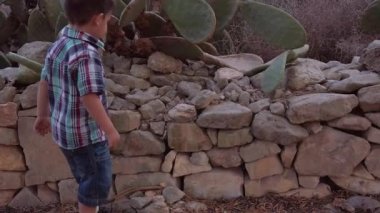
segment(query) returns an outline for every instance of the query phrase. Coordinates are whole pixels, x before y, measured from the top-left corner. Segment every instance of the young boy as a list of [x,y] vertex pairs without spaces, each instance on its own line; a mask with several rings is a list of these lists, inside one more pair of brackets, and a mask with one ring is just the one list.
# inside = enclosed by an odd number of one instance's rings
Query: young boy
[[103,50],[107,29],[107,23],[110,19],[113,6],[113,0],[65,0],[65,12],[70,24],[61,31],[61,36],[52,46],[47,54],[39,85],[37,111],[37,117],[34,128],[39,134],[44,135],[51,131],[54,141],[59,145],[69,164],[72,172],[79,185],[78,194],[79,212],[84,213],[96,212],[96,207],[106,202],[112,181],[111,161],[109,149],[120,140],[120,136],[108,116],[106,110],[106,101],[102,62],[99,51]]

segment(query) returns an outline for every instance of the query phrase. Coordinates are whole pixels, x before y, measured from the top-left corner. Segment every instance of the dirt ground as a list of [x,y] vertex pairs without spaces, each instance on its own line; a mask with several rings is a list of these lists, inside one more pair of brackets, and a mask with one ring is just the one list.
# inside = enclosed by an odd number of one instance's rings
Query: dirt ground
[[[309,199],[289,197],[290,198],[281,197],[273,195],[269,195],[259,198],[241,198],[229,201],[207,201],[197,200],[209,206],[208,207],[207,213],[334,213],[345,212],[366,213],[372,211],[356,209],[355,211],[351,210],[344,205],[344,201],[355,194],[345,191],[335,191],[331,196],[321,199]],[[76,206],[48,206],[40,209],[17,210],[11,209],[0,209],[0,212],[13,213],[19,212],[36,213],[48,212],[49,213],[73,213],[77,212]],[[114,211],[104,209],[99,212],[108,213],[117,213]],[[380,195],[368,196],[380,201]],[[333,207],[334,210],[326,208],[326,206]]]

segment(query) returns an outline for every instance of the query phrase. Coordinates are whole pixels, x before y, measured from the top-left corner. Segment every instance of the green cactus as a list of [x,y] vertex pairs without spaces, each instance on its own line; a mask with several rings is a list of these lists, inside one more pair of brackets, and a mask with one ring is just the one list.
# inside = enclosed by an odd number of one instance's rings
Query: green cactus
[[163,36],[159,37],[154,37],[150,38],[153,43],[158,50],[165,53],[166,54],[177,58],[183,60],[189,59],[192,60],[201,60],[203,57],[203,51],[196,45],[183,38],[179,37]]
[[178,31],[183,37],[191,42],[196,43],[200,43],[206,41],[211,38],[215,30],[216,24],[216,19],[215,14],[211,7],[208,3],[203,0],[163,0],[163,8],[167,15]]
[[55,38],[55,30],[51,28],[47,19],[41,11],[37,9],[33,9],[30,15],[28,22],[28,40],[31,41],[53,41]]
[[43,66],[43,65],[33,60],[29,59],[25,57],[15,53],[10,52],[6,54],[6,57],[11,61],[13,61],[19,63],[19,64],[24,66],[28,68],[34,72],[39,75],[41,73]]
[[219,55],[219,53],[216,47],[210,43],[206,42],[202,42],[202,43],[197,44],[202,50],[203,51],[212,55],[216,55],[215,56]]
[[55,28],[55,35],[57,36],[61,30],[63,28],[68,24],[68,20],[66,19],[65,15],[61,13],[58,18]]
[[135,24],[136,28],[138,29],[141,37],[146,37],[163,36],[163,29],[166,23],[166,20],[157,14],[153,12],[144,12],[136,19]]
[[374,33],[372,34],[380,33],[380,0],[375,0],[368,6],[362,18],[361,23],[363,30],[367,33]]
[[241,0],[208,0],[209,5],[210,4],[214,11],[216,18],[216,32],[219,32],[223,30],[229,23],[233,17],[234,17],[239,5],[240,1]]
[[145,4],[146,4],[145,0],[132,0],[124,9],[120,17],[120,26],[123,27],[127,26],[130,23],[136,20],[141,13],[145,10]]
[[13,16],[19,20],[21,22],[22,22],[26,21],[27,17],[27,10],[26,5],[24,0],[5,0],[4,3],[6,5],[10,6],[12,10],[12,16]]
[[254,31],[257,34],[267,41],[282,48],[287,49],[291,49],[300,47],[306,43],[306,33],[304,29],[300,23],[295,19],[291,16],[283,11],[275,7],[261,3],[249,0],[247,0],[241,4],[241,10],[246,20]]
[[[42,70],[43,66],[43,65],[39,63],[22,56],[11,52],[10,52],[6,54],[6,57],[10,60],[18,63],[22,66],[20,66],[20,74],[19,72],[16,78],[16,83],[22,85],[29,85],[38,82],[40,78],[40,74]],[[26,69],[22,67],[23,66],[30,69]]]
[[120,17],[123,11],[126,6],[126,2],[125,4],[122,0],[114,0],[114,4],[115,4],[113,12],[113,15],[116,17]]
[[58,0],[39,0],[38,2],[39,8],[45,15],[52,29],[55,29],[59,16],[63,11],[62,7],[61,9],[60,1]]
[[285,71],[286,61],[289,53],[290,52],[286,51],[274,59],[274,60],[269,67],[265,70],[263,74],[264,74],[261,82],[261,88],[265,93],[269,93],[275,90],[280,83],[285,77]]
[[3,68],[9,67],[11,66],[11,62],[9,60],[1,50],[0,53],[0,69],[5,69]]

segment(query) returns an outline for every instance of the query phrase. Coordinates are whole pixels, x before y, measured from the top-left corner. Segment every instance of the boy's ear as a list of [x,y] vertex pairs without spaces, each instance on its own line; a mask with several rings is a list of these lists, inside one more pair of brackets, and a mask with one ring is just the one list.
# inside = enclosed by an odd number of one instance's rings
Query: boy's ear
[[93,24],[97,26],[99,26],[101,24],[105,17],[105,14],[103,13],[99,13],[101,14],[97,14],[92,17],[92,19],[91,19]]

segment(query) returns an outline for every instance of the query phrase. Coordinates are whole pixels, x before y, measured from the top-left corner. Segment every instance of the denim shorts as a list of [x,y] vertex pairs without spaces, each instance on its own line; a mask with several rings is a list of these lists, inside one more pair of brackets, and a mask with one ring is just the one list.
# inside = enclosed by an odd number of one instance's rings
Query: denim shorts
[[84,147],[72,150],[61,149],[68,162],[74,177],[79,185],[78,192],[78,201],[86,206],[95,207],[106,203],[110,190],[112,182],[112,166],[110,152],[108,147],[108,143],[105,141],[86,146]]

